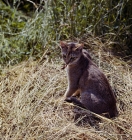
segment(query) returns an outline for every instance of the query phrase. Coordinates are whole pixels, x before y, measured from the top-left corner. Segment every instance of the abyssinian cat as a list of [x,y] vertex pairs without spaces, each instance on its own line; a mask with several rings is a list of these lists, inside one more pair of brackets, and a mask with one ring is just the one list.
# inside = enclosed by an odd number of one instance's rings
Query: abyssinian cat
[[[117,113],[116,100],[112,90],[105,76],[94,63],[93,63],[89,54],[86,50],[83,49],[83,44],[76,43],[70,42],[72,43],[68,43],[61,41],[60,44],[63,59],[66,65],[66,68],[68,80],[68,87],[65,94],[65,101],[70,102],[77,105],[87,109],[95,113],[100,114],[107,114],[106,117],[110,117],[109,118],[117,116]],[[76,98],[76,95],[80,95],[80,100]]]

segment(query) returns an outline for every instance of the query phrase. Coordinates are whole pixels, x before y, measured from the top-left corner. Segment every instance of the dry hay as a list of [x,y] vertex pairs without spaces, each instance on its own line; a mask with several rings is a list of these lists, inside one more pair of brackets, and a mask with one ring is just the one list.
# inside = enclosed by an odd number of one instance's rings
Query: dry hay
[[115,91],[117,96],[117,104],[119,112],[119,117],[112,120],[106,119],[102,117],[102,121],[98,123],[98,127],[87,124],[83,122],[79,125],[76,124],[81,121],[85,115],[75,121],[74,122],[74,117],[73,108],[72,104],[66,103],[63,102],[63,95],[65,91],[67,85],[66,74],[64,70],[61,70],[61,64],[54,61],[52,62],[45,61],[41,64],[32,61],[24,62],[16,66],[13,66],[9,68],[4,68],[0,80],[0,134],[0,139],[5,140],[20,140],[24,139],[31,140],[83,140],[130,140],[132,136],[132,107],[132,71],[126,63],[121,61],[103,50],[99,46],[103,45],[98,41],[95,43],[91,44],[99,47],[99,49],[95,49],[93,53],[93,58],[97,65],[103,70],[105,74],[108,78],[110,83]]

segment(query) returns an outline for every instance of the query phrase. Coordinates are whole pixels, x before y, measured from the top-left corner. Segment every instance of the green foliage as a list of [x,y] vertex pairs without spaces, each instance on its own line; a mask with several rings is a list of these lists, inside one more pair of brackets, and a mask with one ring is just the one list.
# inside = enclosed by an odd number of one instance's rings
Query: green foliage
[[31,56],[36,56],[33,58],[38,58],[42,56],[43,51],[44,47],[47,43],[49,41],[48,38],[48,34],[49,30],[48,25],[48,20],[47,18],[49,15],[48,9],[47,12],[40,11],[39,14],[37,11],[35,14],[34,12],[32,17],[28,17],[23,14],[23,13],[16,11],[16,9],[12,9],[9,7],[4,6],[6,5],[0,5],[2,10],[1,9],[2,16],[0,16],[1,25],[0,30],[0,62],[2,65],[9,64],[14,64],[19,62],[30,57]]
[[[38,8],[36,3],[36,10],[30,12],[30,16],[32,12],[32,16],[28,17],[27,13],[23,13],[17,10],[17,6],[13,8],[7,6],[0,2],[0,64],[4,65],[7,64],[14,64],[19,62],[30,57],[39,58],[42,56],[43,51],[49,48],[53,55],[57,53],[55,47],[58,40],[68,39],[70,38],[77,37],[81,38],[82,37],[90,32],[94,34],[103,38],[108,39],[116,44],[119,44],[120,48],[129,50],[129,55],[132,50],[132,33],[132,1],[128,0],[116,0],[118,1],[110,0],[66,0],[68,1],[62,0],[51,0],[47,1],[40,1]],[[18,6],[21,1],[17,1]],[[25,10],[28,11],[28,6]],[[30,3],[34,5],[35,3]]]
[[[59,35],[61,31],[61,37],[64,38],[68,38],[69,36],[73,36],[80,37],[86,33],[91,32],[95,34],[96,35],[102,35],[102,36],[115,42],[117,41],[121,46],[127,45],[129,49],[131,49],[132,52],[131,42],[132,34],[131,35],[132,29],[132,1],[128,0],[119,0],[115,1],[109,0],[81,0],[83,1],[75,0],[71,0],[65,1],[55,0],[57,1],[52,1],[53,20],[55,28],[54,28]],[[57,28],[60,26],[62,28]]]

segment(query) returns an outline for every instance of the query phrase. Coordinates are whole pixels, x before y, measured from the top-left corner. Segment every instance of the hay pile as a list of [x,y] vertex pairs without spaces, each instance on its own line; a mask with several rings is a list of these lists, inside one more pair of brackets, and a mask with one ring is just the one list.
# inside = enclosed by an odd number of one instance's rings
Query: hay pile
[[64,103],[63,101],[63,97],[67,84],[66,74],[64,70],[61,70],[61,64],[55,61],[50,62],[44,61],[42,65],[37,62],[32,61],[24,62],[15,66],[11,66],[8,68],[4,68],[0,80],[0,139],[5,140],[20,140],[24,139],[29,140],[81,140],[120,140],[128,140],[132,139],[132,85],[132,71],[127,63],[120,60],[115,57],[108,52],[103,49],[103,43],[98,40],[88,39],[85,43],[89,50],[94,49],[91,54],[95,62],[103,71],[109,80],[110,83],[117,96],[117,104],[119,112],[119,116],[113,120],[106,119],[102,118],[102,122],[98,123],[98,127],[83,123],[77,126],[78,122],[84,117],[78,118],[75,122],[74,119],[73,108],[72,104]]

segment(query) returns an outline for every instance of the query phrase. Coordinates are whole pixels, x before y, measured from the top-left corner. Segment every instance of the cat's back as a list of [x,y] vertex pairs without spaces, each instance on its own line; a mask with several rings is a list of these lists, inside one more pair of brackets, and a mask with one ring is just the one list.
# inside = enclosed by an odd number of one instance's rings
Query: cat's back
[[82,92],[86,92],[94,94],[101,97],[102,98],[109,102],[116,102],[112,89],[107,79],[101,70],[89,59],[88,58],[89,64],[85,70],[84,71],[81,77],[79,82],[80,88]]

